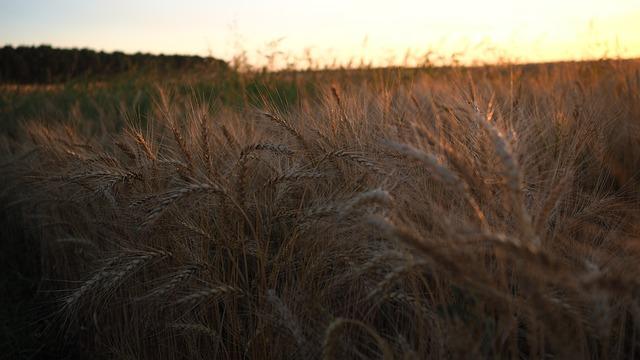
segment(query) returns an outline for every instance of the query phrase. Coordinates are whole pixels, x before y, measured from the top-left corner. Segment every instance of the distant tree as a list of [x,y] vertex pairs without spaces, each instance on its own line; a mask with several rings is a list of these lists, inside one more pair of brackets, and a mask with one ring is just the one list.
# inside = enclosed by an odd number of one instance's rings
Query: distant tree
[[56,83],[78,78],[99,78],[132,71],[182,71],[194,68],[204,67],[222,69],[227,70],[228,66],[224,61],[209,57],[170,55],[155,55],[140,53],[129,55],[119,52],[108,53],[104,52],[98,52],[88,49],[60,49],[45,45],[34,47],[22,46],[18,47],[6,46],[0,48],[0,83]]

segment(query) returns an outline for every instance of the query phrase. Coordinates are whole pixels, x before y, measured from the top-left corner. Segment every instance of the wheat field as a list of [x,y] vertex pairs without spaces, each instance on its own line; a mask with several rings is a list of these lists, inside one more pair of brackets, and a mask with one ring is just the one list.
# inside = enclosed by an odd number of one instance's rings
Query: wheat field
[[454,68],[441,77],[422,73],[391,81],[372,77],[357,81],[340,80],[338,74],[314,77],[319,96],[308,96],[286,108],[273,105],[273,96],[263,96],[259,105],[229,106],[196,96],[184,96],[168,86],[160,87],[150,116],[142,120],[122,115],[123,126],[76,121],[48,122],[46,117],[22,120],[18,132],[2,136],[0,188],[4,213],[14,213],[14,226],[31,239],[29,254],[42,273],[38,293],[47,299],[46,336],[97,358],[146,359],[251,359],[596,358],[637,358],[640,329],[640,61],[611,61],[527,67]]

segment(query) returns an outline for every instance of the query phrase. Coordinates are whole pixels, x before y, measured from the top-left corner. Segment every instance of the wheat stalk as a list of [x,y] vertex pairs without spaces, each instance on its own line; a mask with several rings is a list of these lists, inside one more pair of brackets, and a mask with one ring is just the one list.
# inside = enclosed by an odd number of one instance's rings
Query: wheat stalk
[[391,143],[390,145],[399,152],[419,160],[428,166],[434,173],[437,179],[457,190],[460,195],[462,195],[475,214],[477,219],[483,228],[488,228],[488,226],[485,215],[477,202],[470,194],[470,190],[468,184],[463,181],[454,173],[444,166],[440,164],[438,160],[432,155],[423,152],[411,146],[404,144]]
[[360,328],[366,331],[376,342],[382,353],[383,359],[393,359],[393,355],[392,351],[385,340],[374,330],[369,326],[362,322],[357,320],[341,318],[334,319],[326,329],[323,345],[323,360],[337,359],[336,354],[340,337],[348,326],[352,326]]
[[234,296],[242,296],[244,293],[240,288],[228,285],[222,284],[216,286],[199,289],[194,291],[190,294],[182,297],[175,301],[174,306],[186,305],[195,305],[211,298],[216,298]]
[[155,207],[154,207],[147,212],[144,220],[139,227],[146,228],[159,218],[166,209],[169,206],[180,199],[186,196],[197,193],[201,193],[226,194],[226,192],[219,186],[215,184],[199,183],[189,184],[183,187],[171,190],[159,196],[159,200]]
[[260,113],[269,119],[273,122],[281,127],[287,131],[291,136],[295,138],[307,153],[311,153],[310,148],[307,143],[305,139],[299,131],[292,127],[289,123],[278,116],[269,112],[264,111]]

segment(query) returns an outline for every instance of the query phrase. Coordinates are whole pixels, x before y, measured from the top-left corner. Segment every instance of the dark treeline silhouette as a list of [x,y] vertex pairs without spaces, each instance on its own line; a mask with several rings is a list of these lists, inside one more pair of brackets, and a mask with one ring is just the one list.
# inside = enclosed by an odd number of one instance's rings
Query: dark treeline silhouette
[[130,54],[119,52],[108,53],[104,52],[98,52],[88,49],[62,49],[45,46],[30,47],[24,46],[17,47],[5,46],[0,49],[0,83],[57,83],[79,78],[88,78],[97,79],[132,71],[156,71],[161,72],[191,69],[224,69],[228,67],[224,61],[210,57],[171,55],[155,55],[142,53]]

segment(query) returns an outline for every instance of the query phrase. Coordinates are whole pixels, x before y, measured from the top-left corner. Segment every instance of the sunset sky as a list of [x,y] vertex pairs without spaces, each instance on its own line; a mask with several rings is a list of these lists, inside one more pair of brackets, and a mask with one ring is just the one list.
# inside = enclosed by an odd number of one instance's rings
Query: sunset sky
[[271,1],[239,0],[214,1],[110,0],[39,1],[35,0],[8,1],[0,0],[0,44],[19,45],[48,44],[61,47],[85,47],[109,51],[168,53],[211,55],[228,60],[245,49],[253,63],[262,65],[266,60],[264,54],[282,50],[279,61],[303,62],[305,48],[309,49],[313,58],[322,63],[338,62],[345,63],[350,59],[371,61],[375,64],[401,63],[409,49],[409,63],[430,50],[447,58],[457,52],[462,53],[461,60],[466,63],[473,59],[490,62],[502,57],[517,61],[542,61],[594,58],[604,56],[640,57],[640,0],[539,0],[535,1],[471,0],[424,1],[331,0],[313,1],[275,0]]

